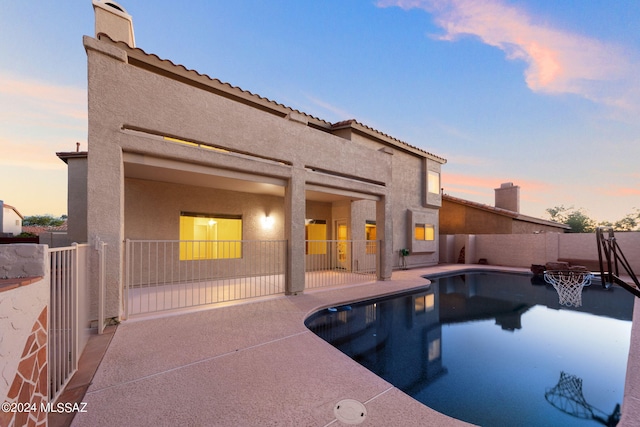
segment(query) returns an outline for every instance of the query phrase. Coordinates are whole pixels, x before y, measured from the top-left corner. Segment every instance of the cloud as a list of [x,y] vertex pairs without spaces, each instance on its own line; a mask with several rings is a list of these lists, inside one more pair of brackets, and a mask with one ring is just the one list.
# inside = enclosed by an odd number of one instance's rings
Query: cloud
[[601,189],[603,194],[613,195],[622,197],[635,196],[640,196],[640,189],[631,187],[619,187],[621,188],[609,189]]
[[640,64],[633,62],[622,48],[581,35],[558,29],[536,22],[534,17],[521,8],[496,0],[379,0],[377,4],[381,7],[398,6],[404,9],[420,8],[433,15],[435,22],[446,32],[438,39],[453,41],[465,36],[476,36],[484,43],[502,50],[508,59],[525,61],[528,65],[524,75],[527,86],[533,91],[551,94],[574,94],[593,101],[625,110],[639,110],[638,98],[640,87],[636,77],[640,72]]
[[86,120],[87,116],[87,93],[85,89],[75,87],[54,85],[34,80],[24,79],[4,74],[0,74],[0,96],[5,99],[10,99],[19,100],[22,104],[37,108],[38,112],[48,113],[80,120]]
[[85,142],[87,132],[87,97],[85,89],[69,86],[63,86],[6,74],[0,72],[0,145],[2,149],[0,164],[10,166],[35,166],[50,169],[57,169],[64,166],[55,155],[55,151],[69,151],[74,149],[76,141]]
[[327,102],[308,94],[304,95],[313,106],[318,107],[326,113],[322,115],[332,116],[331,121],[339,121],[351,119],[355,116],[347,111],[339,107]]
[[[485,200],[489,199],[493,201],[494,191],[495,188],[499,188],[502,183],[511,182],[515,185],[521,187],[521,197],[524,199],[531,199],[534,194],[546,194],[553,190],[553,185],[543,181],[526,179],[508,179],[503,176],[483,176],[451,173],[443,173],[443,181],[444,193],[454,195],[466,194],[484,196]],[[480,200],[471,200],[481,202]]]

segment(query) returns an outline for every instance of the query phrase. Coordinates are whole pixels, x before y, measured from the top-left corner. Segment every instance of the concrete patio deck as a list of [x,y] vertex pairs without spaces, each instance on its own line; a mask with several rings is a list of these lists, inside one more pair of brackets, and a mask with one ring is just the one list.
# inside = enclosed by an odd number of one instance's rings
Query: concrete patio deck
[[[73,420],[72,426],[155,426],[174,425],[197,426],[261,426],[265,425],[310,426],[346,425],[336,419],[334,405],[344,399],[353,399],[365,404],[367,414],[362,426],[466,426],[470,424],[446,416],[421,404],[347,357],[308,330],[303,322],[308,315],[320,308],[393,293],[426,285],[423,275],[479,266],[442,265],[432,268],[394,272],[393,280],[312,292],[296,296],[279,296],[204,310],[166,314],[129,320],[119,325],[82,401],[87,403],[86,413],[78,413]],[[640,411],[640,400],[625,398],[623,425],[632,425]],[[640,374],[627,374],[626,392],[636,396],[640,387]],[[640,334],[633,330],[631,352],[640,350]],[[500,268],[501,270],[526,271],[522,269]],[[640,321],[637,309],[633,319]],[[634,363],[630,357],[629,373]]]

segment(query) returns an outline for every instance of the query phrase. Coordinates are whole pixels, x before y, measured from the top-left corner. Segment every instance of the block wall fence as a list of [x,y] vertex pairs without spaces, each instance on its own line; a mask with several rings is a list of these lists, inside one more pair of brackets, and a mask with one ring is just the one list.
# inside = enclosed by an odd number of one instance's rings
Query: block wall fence
[[[539,234],[446,235],[440,235],[440,263],[458,263],[462,252],[465,264],[477,264],[481,259],[492,265],[529,268],[533,264],[543,265],[547,262],[570,260],[576,264],[582,263],[588,266],[597,265],[598,259],[596,233],[541,233]],[[640,275],[640,232],[616,232],[615,237],[620,248],[636,275]]]

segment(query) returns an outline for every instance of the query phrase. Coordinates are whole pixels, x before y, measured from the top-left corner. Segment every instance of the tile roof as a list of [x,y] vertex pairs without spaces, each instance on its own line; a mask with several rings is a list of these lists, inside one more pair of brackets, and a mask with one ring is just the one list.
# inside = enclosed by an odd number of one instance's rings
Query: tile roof
[[101,41],[106,41],[123,48],[128,51],[128,55],[138,60],[154,61],[164,69],[168,71],[179,72],[185,73],[193,78],[201,79],[202,78],[215,85],[217,89],[232,93],[246,100],[250,99],[255,103],[281,111],[283,116],[290,112],[294,112],[302,115],[309,119],[319,122],[329,127],[330,123],[326,121],[310,115],[277,102],[253,93],[249,91],[212,77],[208,75],[186,67],[181,64],[177,64],[170,60],[161,58],[157,54],[148,53],[137,47],[132,47],[122,41],[115,41],[107,34],[103,33],[99,33],[96,38]]
[[379,131],[352,119],[338,122],[333,124],[327,121],[248,91],[192,69],[188,69],[183,65],[174,63],[170,60],[161,58],[157,55],[148,53],[137,47],[132,47],[122,41],[115,41],[104,33],[99,33],[96,38],[101,41],[106,41],[125,49],[128,56],[136,61],[170,72],[175,73],[207,85],[220,94],[260,109],[274,113],[284,117],[291,113],[296,113],[305,117],[315,127],[328,132],[339,129],[350,127],[361,131],[382,141],[402,149],[430,157],[442,163],[446,163],[445,159]]
[[334,130],[348,128],[358,129],[378,138],[389,140],[395,145],[405,149],[409,149],[409,151],[417,151],[423,154],[425,154],[442,163],[446,163],[446,159],[424,150],[418,147],[409,144],[401,140],[377,130],[367,125],[361,123],[354,119],[349,119],[341,122],[337,122],[331,125],[331,129]]
[[36,226],[38,225],[32,226],[30,225],[26,226],[22,226],[22,233],[31,233],[38,236],[42,233],[49,232],[67,232],[67,222],[65,221],[62,225],[58,226]]

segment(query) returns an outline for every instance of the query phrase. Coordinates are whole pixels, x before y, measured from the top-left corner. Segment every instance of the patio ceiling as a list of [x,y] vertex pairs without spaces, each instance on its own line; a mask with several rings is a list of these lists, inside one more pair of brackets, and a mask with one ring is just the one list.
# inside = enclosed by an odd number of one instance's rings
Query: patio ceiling
[[[129,178],[210,188],[283,197],[286,180],[279,178],[211,167],[168,159],[141,157],[127,153],[124,159],[124,176]],[[314,186],[306,191],[306,199],[310,201],[331,202],[346,200],[360,199],[357,194],[338,190],[320,188]]]

